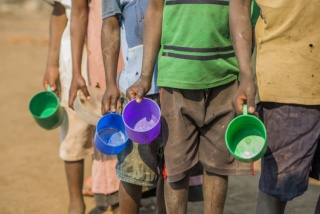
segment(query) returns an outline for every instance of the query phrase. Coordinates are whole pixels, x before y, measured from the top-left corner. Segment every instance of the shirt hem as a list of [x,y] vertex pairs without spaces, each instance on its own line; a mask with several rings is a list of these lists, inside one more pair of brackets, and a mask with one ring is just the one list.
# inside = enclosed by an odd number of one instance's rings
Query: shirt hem
[[159,77],[158,80],[157,86],[160,87],[165,87],[182,89],[191,90],[198,90],[212,88],[227,84],[239,78],[236,76],[234,76],[234,77],[226,79],[225,80],[213,83],[203,84],[185,83],[178,83],[176,82],[159,80]]

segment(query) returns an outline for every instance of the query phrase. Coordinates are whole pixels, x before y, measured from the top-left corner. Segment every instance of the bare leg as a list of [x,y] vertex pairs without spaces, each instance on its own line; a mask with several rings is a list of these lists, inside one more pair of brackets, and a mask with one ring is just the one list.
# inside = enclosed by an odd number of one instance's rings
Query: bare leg
[[70,202],[69,203],[69,214],[84,214],[85,212],[85,205],[82,194],[83,176],[84,167],[84,163],[83,159],[78,161],[65,161],[65,168],[68,186]]
[[207,214],[211,214],[213,213],[218,214],[222,214],[223,212],[226,199],[227,192],[228,186],[228,176],[224,176],[215,174],[214,173],[206,172],[204,169],[203,176],[203,184],[204,206],[204,213]]
[[317,203],[315,210],[315,214],[320,214],[320,195],[319,195]]
[[120,214],[120,207],[118,203],[117,205],[115,205],[111,206],[112,213],[115,214]]
[[259,192],[257,207],[256,212],[258,214],[284,214],[285,209],[287,201],[280,201],[277,199],[267,194],[260,191]]
[[179,181],[171,183],[165,182],[165,189],[164,187],[165,193],[164,191],[165,197],[165,201],[166,209],[168,214],[183,214],[187,213],[188,192],[189,190],[189,175]]
[[164,196],[164,179],[161,177],[159,177],[157,184],[156,201],[157,201],[156,214],[166,214],[166,210]]
[[120,183],[119,194],[120,209],[120,213],[131,214],[138,214],[139,212],[141,196],[142,196],[142,186],[136,185],[121,181]]

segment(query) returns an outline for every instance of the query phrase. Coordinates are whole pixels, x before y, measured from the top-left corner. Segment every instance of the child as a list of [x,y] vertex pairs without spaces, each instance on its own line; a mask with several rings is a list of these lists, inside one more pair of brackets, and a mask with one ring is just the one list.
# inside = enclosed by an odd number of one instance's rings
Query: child
[[[87,156],[92,154],[92,145],[93,127],[79,118],[74,111],[68,107],[68,94],[70,86],[72,74],[71,48],[70,37],[70,24],[71,0],[55,0],[53,3],[53,10],[50,22],[50,38],[49,51],[45,75],[44,76],[43,85],[46,90],[50,86],[53,91],[61,98],[61,104],[64,108],[65,112],[65,118],[60,128],[60,137],[61,141],[60,150],[60,156],[64,161],[70,199],[69,204],[69,209],[68,213],[85,213],[85,206],[82,194],[82,190],[84,169],[84,158]],[[87,77],[86,61],[83,59],[82,68],[83,76]],[[81,56],[85,59],[86,53],[85,49],[82,49]]]
[[[90,97],[86,86],[87,80],[83,77],[81,65],[81,51],[85,44],[86,39],[88,46],[88,61],[89,85],[100,88],[102,91],[106,88],[101,50],[101,40],[100,36],[102,23],[101,16],[101,0],[91,0],[89,3],[85,0],[72,0],[71,29],[73,71],[72,74],[72,81],[69,96],[69,106],[73,107],[73,103],[75,99],[78,90],[81,89],[84,95],[88,98]],[[104,212],[108,206],[111,206],[114,213],[118,213],[118,197],[119,181],[116,176],[115,167],[117,160],[116,156],[108,156],[103,154],[94,147],[94,157],[92,167],[92,189],[98,208],[97,208],[91,212]]]
[[204,213],[223,213],[228,184],[228,175],[251,174],[250,165],[235,160],[229,152],[224,141],[224,136],[227,125],[235,117],[235,112],[232,106],[232,100],[238,89],[239,72],[230,36],[228,19],[229,13],[229,1],[216,1],[194,0],[185,1],[151,0],[148,7],[144,21],[145,25],[144,39],[145,43],[142,68],[140,77],[127,91],[127,97],[134,99],[139,103],[150,89],[153,72],[153,67],[158,59],[158,75],[157,84],[162,90],[161,104],[162,124],[162,136],[164,140],[164,154],[167,172],[167,178],[165,184],[165,202],[168,213],[186,213],[188,192],[189,178],[193,167],[200,162],[203,168]]
[[[256,80],[259,97],[260,115],[266,126],[268,134],[268,149],[261,161],[261,174],[259,182],[259,193],[256,214],[284,213],[287,202],[303,194],[308,189],[308,180],[311,172],[312,177],[319,180],[319,161],[318,138],[320,134],[320,87],[319,83],[320,53],[319,27],[320,23],[319,1],[310,0],[296,1],[293,5],[291,0],[276,1],[256,0],[261,10],[261,14],[255,27],[256,47],[257,56],[256,61]],[[250,0],[232,0],[230,4],[230,27],[239,67],[243,74],[251,75],[252,69],[250,65],[252,36],[249,19]],[[235,110],[240,113],[244,102],[251,103],[254,110],[254,98],[247,88],[255,83],[251,77],[241,85],[241,89],[234,99]],[[319,197],[315,213],[319,213]]]
[[[135,81],[142,63],[143,37],[143,24],[144,12],[148,4],[149,0],[144,0],[122,1],[120,6],[116,0],[104,0],[102,18],[103,18],[102,37],[103,58],[105,67],[107,87],[102,101],[103,105],[102,109],[104,114],[116,111],[120,94],[124,95],[126,88]],[[157,167],[159,166],[158,152],[162,142],[160,138],[149,144],[142,145],[133,142],[127,145],[124,151],[118,154],[118,162],[116,166],[117,175],[121,181],[120,183],[119,196],[121,213],[139,213],[140,202],[144,188],[154,188],[158,180],[159,184],[157,190],[157,213],[165,213],[165,209],[163,197],[163,180],[159,175]],[[118,79],[117,70],[117,62],[120,50],[121,45],[125,66]],[[159,92],[156,86],[150,92],[149,97],[159,102]],[[121,40],[120,37],[120,30],[121,32]]]

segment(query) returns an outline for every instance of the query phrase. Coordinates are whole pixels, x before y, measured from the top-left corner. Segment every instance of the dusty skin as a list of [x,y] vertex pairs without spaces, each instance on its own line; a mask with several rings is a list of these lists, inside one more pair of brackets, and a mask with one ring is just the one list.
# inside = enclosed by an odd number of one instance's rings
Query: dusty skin
[[[38,126],[28,112],[28,102],[32,95],[42,90],[42,79],[46,62],[48,39],[49,10],[44,10],[40,12],[17,11],[13,12],[9,10],[0,10],[0,70],[1,122],[0,137],[1,135],[0,166],[0,214],[60,214],[67,213],[67,205],[68,195],[63,162],[58,158],[59,138],[59,130],[47,131]],[[255,163],[257,176],[230,177],[229,188],[225,210],[225,214],[246,214],[255,213],[256,200],[258,191],[257,187],[259,175],[259,163]],[[312,214],[320,191],[319,182],[311,181],[309,190],[302,196],[288,204],[286,214]],[[202,202],[189,203],[189,213],[202,214]],[[93,197],[85,197],[87,212],[94,207]],[[86,161],[86,178],[90,173],[90,157]]]

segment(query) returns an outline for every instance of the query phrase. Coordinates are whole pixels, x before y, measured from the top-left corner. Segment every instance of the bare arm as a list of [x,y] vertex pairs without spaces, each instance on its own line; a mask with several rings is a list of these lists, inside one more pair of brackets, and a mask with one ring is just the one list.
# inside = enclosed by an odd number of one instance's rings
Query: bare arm
[[154,67],[159,50],[162,30],[162,19],[164,4],[164,0],[151,0],[148,6],[145,17],[144,34],[144,46],[143,59],[142,70],[140,78],[131,86],[127,90],[127,97],[130,99],[135,99],[140,103],[142,99],[147,93],[150,90]]
[[60,97],[60,92],[58,87],[59,77],[59,60],[60,50],[61,38],[64,30],[67,24],[67,19],[64,6],[61,3],[55,2],[53,6],[53,10],[51,16],[50,22],[49,41],[49,49],[47,61],[46,70],[43,81],[43,86],[46,90],[50,86],[52,91],[54,91]]
[[250,62],[251,62],[252,29],[250,17],[251,4],[251,0],[230,0],[230,10],[229,14],[230,28],[234,50],[238,61],[240,73],[240,84],[236,94],[233,100],[233,103],[236,113],[239,114],[242,112],[242,107],[245,102],[248,106],[248,112],[252,114],[255,109],[255,86],[251,66]]
[[120,93],[117,86],[117,70],[118,60],[120,49],[120,28],[119,19],[116,15],[107,18],[103,20],[101,35],[101,43],[103,59],[105,71],[106,83],[107,88],[104,94],[102,102],[102,114],[106,114],[110,111],[115,112],[117,108],[117,102],[120,96]]
[[71,42],[72,60],[73,74],[72,81],[69,93],[69,106],[73,109],[73,104],[77,94],[77,90],[81,89],[84,95],[89,99],[90,97],[86,87],[86,83],[84,79],[81,74],[81,66],[82,60],[83,50],[85,43],[87,33],[88,17],[88,5],[86,0],[72,0],[71,21]]

